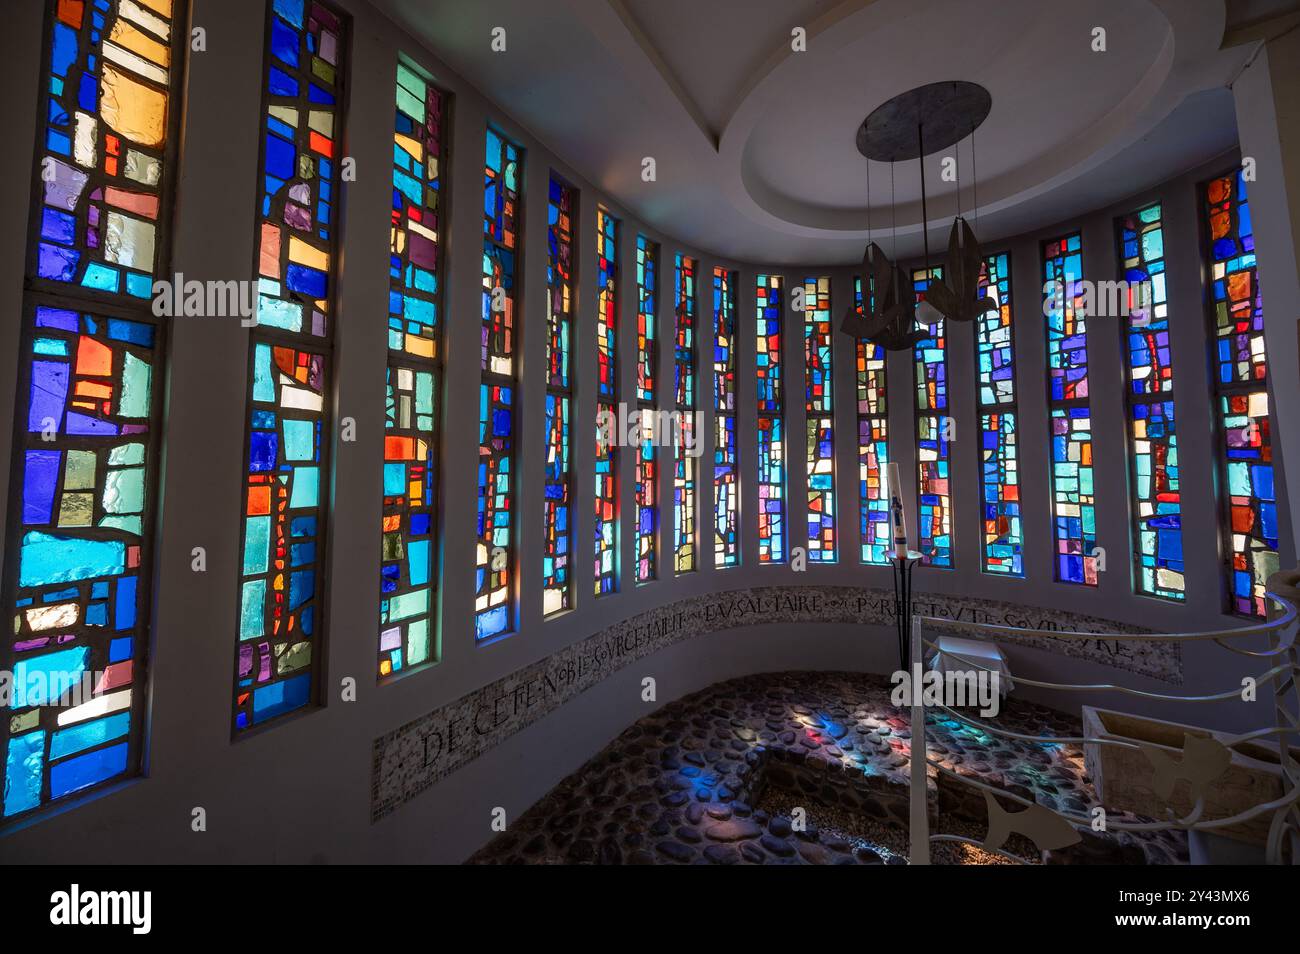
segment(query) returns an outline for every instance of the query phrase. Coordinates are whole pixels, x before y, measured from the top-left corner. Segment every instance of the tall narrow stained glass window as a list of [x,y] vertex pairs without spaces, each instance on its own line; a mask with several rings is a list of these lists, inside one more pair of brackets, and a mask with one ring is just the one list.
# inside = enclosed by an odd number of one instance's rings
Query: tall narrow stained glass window
[[320,0],[272,0],[269,16],[259,177],[257,326],[251,332],[244,505],[241,539],[240,614],[234,694],[234,729],[237,733],[309,705],[315,698],[322,654],[324,575],[329,507],[329,444],[333,431],[330,413],[338,267],[338,222],[346,53],[345,22]]
[[1228,578],[1229,611],[1238,615],[1261,618],[1266,614],[1265,584],[1269,575],[1278,570],[1278,517],[1271,449],[1271,427],[1262,299],[1259,287],[1253,230],[1244,175],[1238,170],[1210,180],[1203,191],[1210,287],[1212,362],[1220,455],[1219,478],[1224,509],[1223,538]]
[[390,271],[383,487],[381,589],[378,672],[381,677],[437,659],[438,440],[441,417],[443,311],[442,278],[443,182],[447,133],[445,95],[404,62],[397,69],[390,249]]
[[1018,469],[1018,421],[1009,252],[986,256],[981,264],[980,291],[998,306],[976,318],[975,343],[977,386],[981,436],[980,451],[980,499],[982,530],[982,571],[1016,578],[1024,576],[1020,489]]
[[516,352],[518,345],[518,303],[522,225],[522,150],[489,125],[486,136],[480,366],[482,375],[479,398],[479,461],[477,478],[476,639],[482,641],[509,634],[514,624],[514,591],[515,568],[514,513],[517,493],[515,430],[517,377]]
[[1051,423],[1052,461],[1052,511],[1055,547],[1055,577],[1061,583],[1097,586],[1096,532],[1090,408],[1089,403],[1087,337],[1080,233],[1075,232],[1043,244],[1043,267],[1044,289],[1050,284],[1053,290],[1045,295],[1048,371],[1048,409]]
[[738,532],[739,514],[735,409],[736,285],[739,275],[722,267],[715,267],[713,277],[714,342],[713,347],[713,391],[715,426],[713,489],[714,511],[714,567],[719,568],[738,566],[740,561]]
[[154,529],[165,360],[164,326],[149,307],[155,280],[167,280],[181,58],[186,38],[184,2],[99,0],[93,3],[48,3],[35,181],[41,182],[34,201],[17,378],[15,453],[3,588],[11,628],[0,655],[0,668],[12,677],[8,712],[0,726],[4,753],[3,818],[10,821],[98,785],[138,773],[145,737]]
[[[918,464],[918,547],[924,565],[950,569],[955,564],[952,540],[951,446],[950,442],[946,320],[941,317],[932,327],[920,326],[928,335],[914,345],[914,354]],[[924,300],[926,290],[932,278],[942,278],[942,266],[933,266],[928,272],[924,269],[914,270],[912,276],[915,298],[918,303]]]
[[619,512],[617,456],[623,437],[619,432],[619,396],[617,340],[620,271],[618,257],[620,223],[603,208],[597,208],[597,259],[598,281],[597,333],[597,442],[595,467],[595,595],[600,596],[618,591]]
[[648,436],[656,419],[657,391],[656,379],[659,365],[659,342],[657,310],[659,246],[642,235],[637,235],[637,293],[638,297],[637,326],[638,349],[637,360],[637,404],[642,424],[642,434],[638,449],[635,493],[637,516],[636,539],[637,583],[646,583],[658,577],[659,489],[658,439]]
[[1124,324],[1130,464],[1130,515],[1132,529],[1134,588],[1140,594],[1172,600],[1186,599],[1181,524],[1181,502],[1175,421],[1162,209],[1158,202],[1117,220],[1120,265],[1128,288],[1128,313]]
[[784,430],[784,389],[782,354],[784,327],[783,281],[781,276],[758,274],[756,283],[757,462],[758,470],[758,522],[759,562],[763,564],[781,564],[787,561],[786,486],[786,462]]
[[835,490],[830,277],[824,276],[804,280],[804,330],[807,451],[807,519],[808,561],[831,563],[836,561]]
[[675,342],[674,397],[678,422],[674,439],[676,453],[674,483],[674,553],[675,569],[678,574],[696,571],[697,565],[696,486],[699,437],[695,432],[695,416],[697,409],[697,357],[696,353],[697,263],[695,259],[678,254],[675,261],[674,295],[675,305]]
[[[887,353],[883,346],[858,338],[855,351],[860,508],[861,562],[884,565],[890,561],[886,555],[893,547],[889,506],[888,469]],[[861,312],[864,308],[863,277],[854,276],[854,307]]]
[[572,373],[572,340],[575,309],[575,262],[573,254],[573,224],[576,220],[578,191],[552,174],[549,181],[547,275],[547,382],[545,402],[546,462],[545,472],[543,546],[543,615],[549,615],[570,608],[572,587],[570,569],[572,542],[571,445]]

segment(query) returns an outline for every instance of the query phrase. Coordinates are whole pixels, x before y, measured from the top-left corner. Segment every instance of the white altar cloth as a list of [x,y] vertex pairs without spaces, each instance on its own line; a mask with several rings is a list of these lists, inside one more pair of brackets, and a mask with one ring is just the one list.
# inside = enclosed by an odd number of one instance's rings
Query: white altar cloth
[[930,664],[930,670],[942,673],[950,671],[969,671],[975,667],[955,657],[962,657],[981,667],[999,672],[999,693],[1004,696],[1014,688],[1006,658],[1000,648],[995,643],[966,639],[944,635],[935,640],[938,649]]

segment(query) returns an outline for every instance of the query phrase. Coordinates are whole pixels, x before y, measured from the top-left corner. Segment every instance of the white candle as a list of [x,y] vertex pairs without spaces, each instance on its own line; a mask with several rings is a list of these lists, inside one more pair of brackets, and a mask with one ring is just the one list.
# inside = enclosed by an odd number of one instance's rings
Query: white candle
[[906,519],[901,499],[901,480],[898,462],[890,462],[888,466],[888,490],[893,530],[894,549],[901,554],[907,552],[907,530]]

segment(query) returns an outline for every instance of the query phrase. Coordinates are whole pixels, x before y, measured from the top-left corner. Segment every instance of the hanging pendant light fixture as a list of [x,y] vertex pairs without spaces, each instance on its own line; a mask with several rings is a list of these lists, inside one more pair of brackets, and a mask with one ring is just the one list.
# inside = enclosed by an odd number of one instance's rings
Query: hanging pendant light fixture
[[[974,231],[961,213],[961,180],[957,181],[957,212],[950,232],[945,276],[932,274],[928,238],[928,200],[923,159],[970,136],[974,168],[974,131],[986,118],[991,107],[991,95],[980,85],[962,81],[948,81],[918,87],[897,96],[873,110],[857,131],[857,147],[868,162],[868,243],[863,260],[864,300],[862,309],[850,308],[841,327],[847,332],[892,350],[906,349],[929,335],[928,329],[945,317],[967,322],[997,306],[980,291],[982,258]],[[870,240],[870,165],[872,160],[890,163],[892,184],[894,163],[917,158],[920,176],[924,267],[928,279],[925,300],[917,304],[906,290],[912,287],[907,275]],[[896,213],[891,190],[891,220]]]
[[928,240],[928,211],[924,164],[925,153],[924,138],[924,122],[917,122],[918,162],[921,190],[923,247],[924,251],[924,272],[927,278],[927,298],[917,304],[915,315],[917,322],[929,328],[935,325],[942,319],[943,315],[929,300],[929,292],[940,280],[934,276],[931,267]]
[[[932,281],[927,287],[927,299],[945,316],[957,321],[973,321],[981,315],[998,307],[997,302],[980,288],[983,260],[975,233],[961,213],[960,149],[957,149],[957,212],[950,231],[946,271],[943,276]],[[972,156],[972,167],[974,167],[974,129],[970,133]],[[974,184],[974,194],[977,203],[977,179]]]
[[861,269],[862,291],[862,304],[851,303],[846,309],[840,329],[855,337],[868,337],[871,328],[877,327],[885,316],[885,302],[889,295],[894,276],[893,262],[873,240],[870,212],[871,208],[871,162],[867,159],[867,245],[864,251]]
[[[904,293],[906,276],[898,265],[889,258],[871,238],[870,213],[870,158],[868,158],[868,244],[864,253],[862,279],[864,283],[862,307],[852,303],[846,311],[841,327],[843,331],[855,337],[865,339],[890,351],[907,350],[926,337],[926,333],[915,328],[913,301]],[[896,223],[893,196],[893,168],[891,163],[891,224],[892,244],[896,249]]]

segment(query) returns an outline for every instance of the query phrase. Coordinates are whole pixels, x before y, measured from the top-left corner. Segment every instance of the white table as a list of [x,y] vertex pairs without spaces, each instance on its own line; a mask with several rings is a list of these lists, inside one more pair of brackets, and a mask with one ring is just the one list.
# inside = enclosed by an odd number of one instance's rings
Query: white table
[[930,664],[930,670],[942,673],[953,671],[967,672],[974,668],[971,663],[999,673],[1000,694],[1005,697],[1014,687],[1005,656],[999,647],[994,643],[940,635],[936,642],[937,650]]

